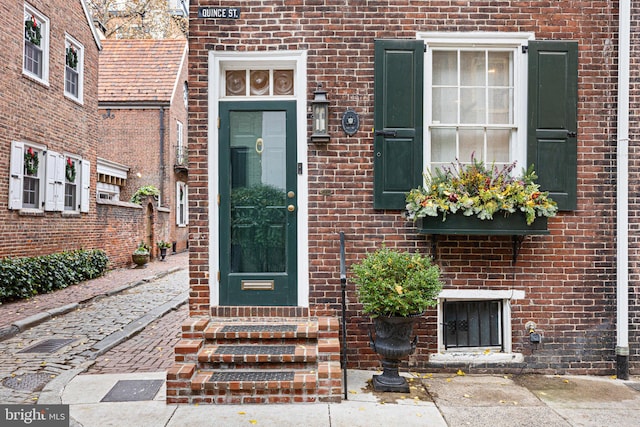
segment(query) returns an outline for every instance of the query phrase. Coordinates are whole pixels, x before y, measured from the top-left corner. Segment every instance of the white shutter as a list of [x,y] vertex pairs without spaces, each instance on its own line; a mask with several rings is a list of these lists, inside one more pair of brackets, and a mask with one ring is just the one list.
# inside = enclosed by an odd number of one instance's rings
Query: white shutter
[[50,150],[46,152],[45,158],[46,162],[45,179],[45,204],[44,209],[47,211],[64,211],[64,191],[65,169],[64,156],[56,152]]
[[179,182],[176,182],[176,193],[175,202],[176,200],[175,207],[175,217],[176,225],[181,225],[180,220],[180,209],[181,203],[180,196],[181,182],[177,181]]
[[90,161],[82,159],[81,162],[81,170],[80,183],[81,187],[80,202],[80,211],[84,213],[89,212],[90,198]]
[[23,178],[24,162],[24,144],[20,142],[12,142],[11,151],[11,158],[9,188],[9,209],[22,209]]

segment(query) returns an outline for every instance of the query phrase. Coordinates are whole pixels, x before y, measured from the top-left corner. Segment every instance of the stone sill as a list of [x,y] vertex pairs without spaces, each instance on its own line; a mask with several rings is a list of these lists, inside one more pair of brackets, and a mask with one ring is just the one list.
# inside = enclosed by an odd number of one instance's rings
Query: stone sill
[[456,352],[437,353],[429,355],[429,363],[436,365],[469,364],[470,366],[479,365],[484,366],[491,365],[516,364],[525,362],[522,353],[501,353],[499,352],[484,354],[484,352],[462,352],[458,351]]

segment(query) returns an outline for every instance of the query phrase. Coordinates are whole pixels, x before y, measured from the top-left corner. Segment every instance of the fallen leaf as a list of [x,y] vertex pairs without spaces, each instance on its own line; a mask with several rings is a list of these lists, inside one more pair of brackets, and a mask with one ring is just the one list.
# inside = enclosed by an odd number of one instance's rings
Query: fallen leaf
[[499,402],[500,404],[504,404],[507,402],[504,400],[500,400]]
[[463,376],[467,375],[461,370],[458,370],[457,373],[458,376]]
[[565,383],[569,383],[569,380],[566,379],[562,381]]
[[247,413],[244,411],[239,411],[238,414],[240,415],[244,415]]
[[487,355],[491,353],[491,350],[490,349],[486,349],[484,352],[485,355]]
[[417,418],[418,417],[422,417],[422,414],[420,413],[416,413]]
[[352,394],[357,394],[358,392],[354,390],[349,390],[349,393]]
[[467,394],[464,394],[463,397],[467,398],[471,398],[471,395]]
[[517,401],[513,401],[514,406],[515,405],[518,405],[518,402]]
[[253,425],[257,424],[257,420],[249,420],[250,424],[254,424]]
[[451,378],[447,378],[446,381],[446,382],[450,382],[453,380]]
[[617,379],[617,375],[613,375],[609,378],[613,379]]
[[547,393],[542,391],[540,391],[539,394],[545,396],[547,395]]

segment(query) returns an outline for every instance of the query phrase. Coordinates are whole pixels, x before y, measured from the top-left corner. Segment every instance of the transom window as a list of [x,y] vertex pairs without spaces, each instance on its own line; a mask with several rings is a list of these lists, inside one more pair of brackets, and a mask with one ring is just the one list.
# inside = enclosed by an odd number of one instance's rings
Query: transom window
[[46,83],[48,79],[48,62],[49,24],[49,20],[35,9],[30,6],[25,4],[24,9],[24,41],[23,64],[23,72],[31,77]]
[[520,39],[483,37],[439,38],[445,36],[440,35],[431,40],[426,36],[427,52],[425,64],[427,77],[425,110],[426,114],[425,157],[426,169],[433,172],[436,168],[449,165],[456,160],[469,164],[472,158],[500,166],[517,161],[520,167],[525,167],[526,145],[525,118],[523,114],[526,110],[526,56],[521,51],[521,46],[529,40],[526,36]]
[[250,97],[273,96],[294,96],[294,71],[291,69],[270,69],[265,67],[260,69],[229,69],[225,71],[224,86],[223,94],[228,97]]

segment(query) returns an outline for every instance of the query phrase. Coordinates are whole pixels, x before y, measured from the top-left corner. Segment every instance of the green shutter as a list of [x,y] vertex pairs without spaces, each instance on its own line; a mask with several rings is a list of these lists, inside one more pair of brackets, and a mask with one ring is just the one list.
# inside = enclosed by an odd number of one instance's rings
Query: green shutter
[[424,43],[420,40],[375,40],[375,86],[374,90],[375,104],[374,124],[375,128],[374,151],[374,209],[404,209],[406,193],[422,183],[423,92],[423,69]]
[[528,163],[534,165],[541,188],[549,192],[552,199],[556,201],[560,210],[575,210],[577,206],[577,64],[578,42],[558,41],[530,41],[528,52],[528,118],[527,155]]

